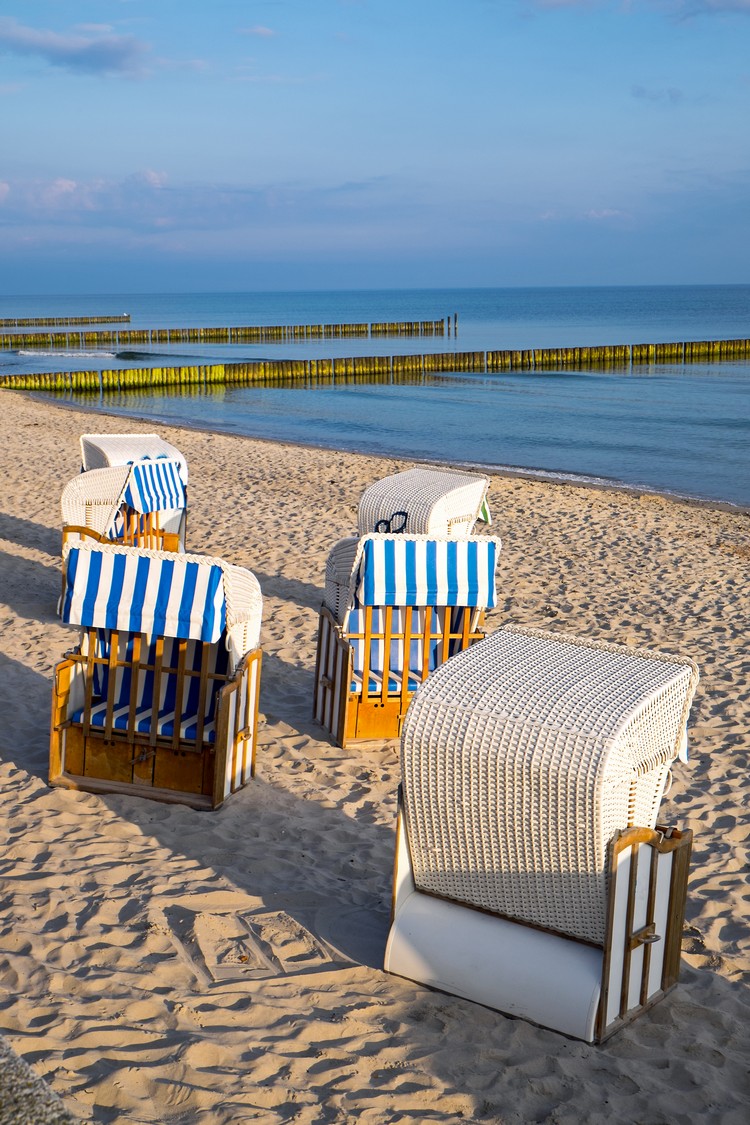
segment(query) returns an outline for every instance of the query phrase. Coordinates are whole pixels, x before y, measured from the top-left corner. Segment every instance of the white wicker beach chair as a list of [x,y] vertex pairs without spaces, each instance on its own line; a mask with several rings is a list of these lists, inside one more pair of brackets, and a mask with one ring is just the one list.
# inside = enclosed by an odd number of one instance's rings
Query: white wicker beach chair
[[181,477],[186,487],[188,482],[188,469],[185,457],[177,448],[156,434],[136,434],[83,434],[80,439],[82,471],[119,465],[131,464],[136,461],[161,459],[165,458],[179,461],[181,468]]
[[415,468],[392,475],[374,483],[362,495],[358,511],[358,531],[360,536],[370,533],[390,533],[425,534],[440,537],[464,537],[471,534],[478,519],[491,523],[487,501],[488,477],[448,469]]
[[263,598],[254,574],[216,558],[83,543],[65,548],[65,589],[60,607],[63,621],[81,628],[79,644],[55,669],[49,779],[53,785],[99,792],[116,791],[184,803],[197,808],[215,808],[250,779],[253,772],[261,662],[259,640]]
[[495,574],[500,541],[491,537],[468,537],[464,539],[439,539],[428,536],[374,534],[342,541],[331,550],[326,571],[326,599],[320,612],[315,682],[314,716],[343,748],[349,739],[397,738],[412,695],[435,667],[482,637],[484,611],[495,604]]
[[63,492],[61,501],[63,545],[84,539],[113,542],[152,549],[185,551],[187,503],[182,460],[162,458],[91,470],[80,474],[68,483]]
[[699,675],[691,660],[530,630],[507,628],[494,633],[435,672],[416,695],[404,725],[402,740],[402,779],[393,913],[385,960],[386,970],[591,1042],[601,1040],[667,992],[677,981],[691,833],[657,827],[657,814],[670,767],[683,746],[689,709]]

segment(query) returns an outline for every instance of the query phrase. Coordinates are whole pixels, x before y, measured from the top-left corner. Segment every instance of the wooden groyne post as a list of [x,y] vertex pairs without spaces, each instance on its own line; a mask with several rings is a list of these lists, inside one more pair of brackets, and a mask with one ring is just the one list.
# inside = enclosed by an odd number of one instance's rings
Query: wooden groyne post
[[486,352],[453,352],[304,359],[266,360],[195,366],[150,367],[18,374],[0,378],[0,389],[41,390],[105,394],[109,391],[124,391],[186,386],[239,385],[277,385],[296,382],[374,379],[378,381],[413,380],[443,373],[488,373],[549,371],[628,370],[640,366],[656,364],[689,364],[697,362],[723,362],[750,357],[750,338],[731,340],[573,348],[506,350]]
[[446,323],[443,319],[425,321],[259,326],[166,328],[109,330],[14,333],[0,333],[0,348],[36,347],[66,349],[103,347],[112,348],[178,343],[221,344],[264,343],[283,343],[309,340],[345,338],[414,337],[443,336],[446,331]]
[[130,323],[130,313],[110,316],[68,316],[44,317],[0,318],[0,327],[18,328],[23,327],[56,326],[65,326],[99,324],[124,323]]

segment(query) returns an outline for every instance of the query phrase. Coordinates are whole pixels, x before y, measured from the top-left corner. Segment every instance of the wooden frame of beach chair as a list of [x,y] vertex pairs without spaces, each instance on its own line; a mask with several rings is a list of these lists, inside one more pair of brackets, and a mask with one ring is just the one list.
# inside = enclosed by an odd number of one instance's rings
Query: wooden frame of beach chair
[[259,641],[262,600],[257,580],[250,572],[213,558],[115,546],[81,543],[65,549],[65,589],[60,610],[64,621],[81,626],[79,645],[54,668],[49,781],[53,785],[96,792],[122,792],[211,810],[252,778],[254,767],[261,665]]
[[657,824],[658,809],[671,765],[684,746],[687,718],[699,674],[692,660],[533,630],[506,628],[437,670],[415,697],[402,736],[402,772],[391,928],[385,955],[385,970],[590,1042],[600,1042],[662,998],[677,983],[692,833]]
[[489,479],[485,476],[449,469],[419,467],[397,473],[373,483],[362,495],[358,509],[358,532],[360,536],[372,533],[392,533],[425,534],[437,537],[462,538],[471,534],[478,519],[491,523],[487,497]]
[[427,536],[372,534],[357,540],[343,540],[332,549],[327,568],[326,599],[320,611],[316,659],[314,717],[343,748],[350,740],[399,737],[405,715],[415,691],[440,664],[483,637],[484,609],[495,605],[495,573],[501,541],[490,536],[450,540]]
[[161,458],[124,465],[93,469],[80,474],[68,483],[63,491],[61,501],[63,546],[80,539],[102,542],[113,542],[155,550],[184,551],[187,520],[187,499],[181,460]]

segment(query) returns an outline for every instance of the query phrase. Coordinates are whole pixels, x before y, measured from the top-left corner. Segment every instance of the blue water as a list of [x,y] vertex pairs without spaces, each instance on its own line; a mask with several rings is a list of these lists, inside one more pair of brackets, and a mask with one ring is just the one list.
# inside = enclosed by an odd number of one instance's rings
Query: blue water
[[[431,461],[444,461],[597,480],[750,507],[750,362],[684,366],[660,365],[617,373],[607,372],[439,376],[411,383],[259,388],[216,388],[209,392],[109,395],[101,403],[108,411],[248,435]],[[131,313],[131,327],[184,327],[195,325],[289,324],[392,320],[430,320],[458,316],[458,336],[367,340],[351,339],[224,347],[183,346],[121,349],[129,355],[19,354],[19,350],[0,352],[0,372],[215,362],[267,357],[286,358],[674,341],[750,337],[750,286],[441,290],[220,294],[126,295],[0,298],[0,317]]]

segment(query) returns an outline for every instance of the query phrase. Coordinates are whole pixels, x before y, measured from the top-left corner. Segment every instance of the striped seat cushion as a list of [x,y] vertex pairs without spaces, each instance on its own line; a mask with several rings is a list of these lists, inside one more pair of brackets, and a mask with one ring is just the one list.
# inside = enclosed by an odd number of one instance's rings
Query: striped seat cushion
[[[433,607],[428,638],[417,636],[410,640],[408,666],[405,670],[405,648],[403,638],[391,639],[387,652],[385,640],[374,637],[370,642],[367,691],[376,693],[382,689],[383,675],[388,674],[388,692],[401,692],[405,672],[408,678],[407,689],[414,692],[421,684],[426,651],[428,672],[432,671],[461,649],[461,640],[457,636],[451,640],[446,654],[443,638],[446,612],[451,614],[450,631],[461,632],[462,607]],[[365,626],[365,610],[350,611],[348,618],[348,636],[353,658],[351,692],[362,692],[365,658],[365,641],[362,636]],[[424,634],[427,610],[422,607],[397,607],[392,610],[391,633],[402,633],[409,614],[412,634]],[[371,632],[383,634],[385,626],[385,608],[373,608]]]
[[[135,732],[151,734],[154,720],[154,698],[156,641],[152,639],[148,647],[143,641],[138,668],[133,667],[135,634],[120,634],[119,638],[112,710],[112,725],[116,730],[128,730],[134,674],[138,677],[135,687]],[[179,715],[180,736],[187,740],[194,739],[197,731],[200,696],[200,679],[198,675],[184,675],[181,698],[177,700],[178,678],[179,640],[164,637],[156,726],[156,734],[169,738],[174,734],[175,722]],[[201,642],[186,641],[185,670],[200,672],[204,646],[208,650],[207,672],[226,678],[228,670],[228,653],[222,642],[205,646]],[[96,663],[94,667],[92,706],[88,716],[90,725],[103,729],[107,726],[109,686],[112,673],[108,664]],[[213,742],[215,738],[215,717],[218,692],[222,681],[210,680],[205,700],[203,741]],[[96,656],[105,660],[109,658],[110,636],[108,630],[98,630],[96,636]],[[76,724],[86,721],[85,708],[79,708],[71,717]]]

